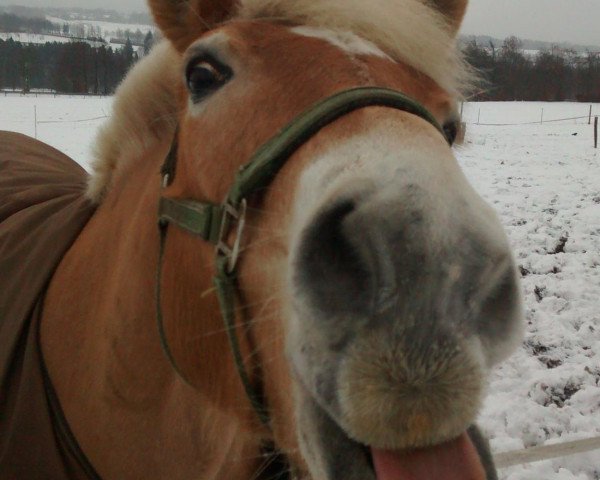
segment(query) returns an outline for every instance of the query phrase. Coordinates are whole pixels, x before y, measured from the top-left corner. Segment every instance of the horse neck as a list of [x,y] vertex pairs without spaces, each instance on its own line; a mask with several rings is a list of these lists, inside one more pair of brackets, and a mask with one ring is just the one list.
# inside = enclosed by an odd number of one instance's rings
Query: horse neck
[[[158,174],[161,160],[149,161],[147,156],[143,162],[136,162],[116,180],[114,187],[60,265],[48,290],[41,330],[42,351],[61,403],[74,434],[93,464],[104,478],[249,478],[256,467],[257,445],[248,429],[231,411],[235,405],[224,408],[219,401],[231,398],[243,398],[242,392],[225,388],[239,383],[225,343],[208,354],[221,355],[219,359],[208,359],[196,351],[195,361],[213,376],[198,376],[196,388],[190,387],[177,375],[161,349],[156,323],[155,290],[158,250],[156,215],[160,191]],[[165,279],[165,317],[174,318],[179,312],[193,312],[194,321],[182,331],[201,339],[203,331],[222,329],[218,312],[210,302],[199,301],[197,295],[188,303],[188,289],[169,288],[171,280]],[[165,274],[177,275],[177,282],[198,293],[209,289],[211,274],[185,273],[211,263],[200,248],[188,258],[193,268],[166,269]],[[181,232],[172,232],[171,246],[176,250]],[[182,332],[171,328],[176,347]],[[219,365],[217,383],[208,383],[216,377],[214,365]],[[168,248],[167,258],[173,258],[172,248]]]

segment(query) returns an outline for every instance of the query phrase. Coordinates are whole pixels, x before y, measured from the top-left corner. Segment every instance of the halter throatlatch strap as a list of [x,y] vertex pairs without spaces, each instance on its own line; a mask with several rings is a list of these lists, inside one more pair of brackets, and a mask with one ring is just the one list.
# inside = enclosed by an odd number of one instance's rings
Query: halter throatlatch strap
[[[337,119],[353,111],[370,106],[379,106],[392,108],[410,113],[423,119],[433,126],[448,140],[442,128],[433,116],[424,106],[402,93],[391,89],[374,87],[360,87],[343,91],[319,102],[294,119],[255,153],[251,159],[237,174],[224,202],[219,204],[161,197],[159,207],[160,249],[156,287],[157,291],[157,316],[159,332],[163,348],[174,369],[183,377],[169,348],[164,329],[161,302],[161,287],[162,267],[168,224],[172,224],[215,245],[216,249],[216,274],[214,282],[226,330],[237,370],[248,397],[262,422],[268,426],[269,416],[261,389],[254,386],[246,369],[236,332],[235,300],[238,289],[236,267],[245,220],[245,205],[250,196],[263,190],[268,186],[291,155],[301,146],[323,128]],[[162,170],[164,187],[170,185],[174,179],[177,156],[177,133]],[[232,247],[227,242],[231,231],[235,226],[236,234]]]

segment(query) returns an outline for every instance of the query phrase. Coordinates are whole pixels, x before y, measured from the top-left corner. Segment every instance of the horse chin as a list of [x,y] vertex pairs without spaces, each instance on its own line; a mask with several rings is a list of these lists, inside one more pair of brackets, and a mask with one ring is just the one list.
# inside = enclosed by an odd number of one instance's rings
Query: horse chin
[[442,478],[446,480],[493,480],[497,478],[487,443],[474,426],[460,433],[457,437],[441,443],[419,448],[413,447],[381,449],[356,440],[329,415],[303,386],[298,386],[296,396],[299,401],[297,413],[300,443],[301,449],[309,467],[309,474],[298,478],[325,480],[426,480],[433,478]]
[[488,372],[479,341],[473,338],[465,339],[455,335],[437,335],[427,339],[426,345],[407,332],[374,328],[335,348],[307,344],[288,350],[297,385],[296,400],[300,445],[311,469],[311,478],[322,480],[421,480],[435,478],[466,480],[494,479],[493,466],[486,475],[478,445],[467,433],[480,408]]

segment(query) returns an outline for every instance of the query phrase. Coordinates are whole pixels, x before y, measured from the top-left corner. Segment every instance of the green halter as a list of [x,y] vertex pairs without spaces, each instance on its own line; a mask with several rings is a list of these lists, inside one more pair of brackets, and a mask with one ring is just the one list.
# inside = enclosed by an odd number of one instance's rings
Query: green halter
[[[161,302],[161,283],[163,259],[168,225],[172,223],[216,246],[216,274],[214,282],[225,326],[238,372],[248,397],[264,425],[269,425],[269,416],[261,390],[253,385],[244,364],[235,328],[235,300],[237,289],[236,267],[240,249],[241,238],[244,228],[247,199],[254,193],[262,190],[268,186],[288,159],[296,150],[324,127],[339,118],[353,111],[370,106],[384,106],[407,112],[420,117],[432,125],[448,139],[438,122],[425,107],[402,93],[390,89],[374,87],[359,87],[340,92],[319,102],[297,117],[257,151],[246,165],[240,169],[224,202],[217,204],[161,197],[159,207],[160,249],[157,279],[157,321],[162,346],[174,369],[184,378],[173,357],[165,335]],[[162,170],[164,187],[174,180],[177,157],[177,135]],[[237,232],[232,247],[226,242],[233,227]]]

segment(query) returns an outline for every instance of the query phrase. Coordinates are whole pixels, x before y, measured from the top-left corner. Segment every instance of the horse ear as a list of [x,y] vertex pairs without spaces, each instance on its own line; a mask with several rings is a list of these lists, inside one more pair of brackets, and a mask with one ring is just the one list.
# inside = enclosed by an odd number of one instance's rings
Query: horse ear
[[226,20],[231,16],[237,5],[236,0],[148,0],[149,7],[157,24],[166,38],[180,51],[184,51],[199,35]]
[[428,0],[435,8],[445,15],[449,22],[449,24],[452,29],[453,33],[457,33],[462,23],[467,8],[468,0]]

